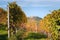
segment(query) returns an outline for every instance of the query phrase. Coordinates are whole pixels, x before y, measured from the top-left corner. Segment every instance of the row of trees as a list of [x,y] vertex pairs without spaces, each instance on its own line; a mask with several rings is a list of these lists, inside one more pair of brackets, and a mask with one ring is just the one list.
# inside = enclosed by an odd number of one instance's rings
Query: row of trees
[[[9,6],[9,23],[10,27],[9,25],[10,28],[6,30],[9,30],[10,31],[10,35],[15,34],[16,34],[16,30],[20,30],[22,26],[23,28],[26,22],[27,22],[27,18],[25,14],[22,10],[21,7],[16,4],[16,2],[11,2],[13,3],[9,3],[8,8]],[[4,10],[5,9],[0,8],[0,26],[2,28],[6,26],[1,26],[2,25],[7,25],[8,21],[8,17],[7,19],[8,14],[7,16],[8,12],[7,14],[8,11]]]
[[[42,19],[41,19],[39,23],[37,24],[35,20],[30,20],[32,21],[27,22],[27,18],[25,14],[22,10],[20,6],[18,6],[14,1],[13,3],[9,3],[9,18],[10,20],[9,21],[10,25],[9,23],[10,27],[10,35],[11,33],[16,34],[16,30],[20,30],[21,31],[22,30],[27,31],[25,33],[28,31],[35,32],[39,32],[37,33],[41,32],[45,33],[44,32],[49,36],[47,37],[52,40],[57,40],[58,38],[58,32],[60,31],[58,31],[60,28],[60,8],[59,10],[55,10],[53,11]],[[7,24],[7,11],[6,11],[1,8],[0,9],[0,24]]]

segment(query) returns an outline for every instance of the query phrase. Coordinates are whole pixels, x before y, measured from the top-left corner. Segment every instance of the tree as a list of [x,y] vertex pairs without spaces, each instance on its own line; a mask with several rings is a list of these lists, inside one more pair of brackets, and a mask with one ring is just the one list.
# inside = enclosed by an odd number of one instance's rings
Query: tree
[[7,20],[7,11],[1,8],[0,9],[0,24],[5,24],[6,26]]
[[0,30],[6,30],[7,26],[7,11],[2,8],[0,8]]
[[21,7],[16,4],[16,2],[11,2],[13,3],[9,3],[9,17],[10,21],[9,19],[10,23],[10,29],[11,27],[13,31],[14,30],[15,33],[16,29],[16,28],[20,29],[22,22],[24,25],[27,21],[27,18],[25,14],[22,10]]
[[60,23],[60,10],[55,10],[50,13],[52,14],[49,14],[43,18],[40,22],[40,30],[42,27],[43,30],[48,31],[49,35],[51,35],[51,36],[50,40],[52,37],[53,40],[57,40],[58,36],[58,29],[60,29],[60,25],[59,27]]
[[37,25],[36,20],[32,19],[31,20],[30,18],[26,24],[26,30],[32,32],[37,32]]

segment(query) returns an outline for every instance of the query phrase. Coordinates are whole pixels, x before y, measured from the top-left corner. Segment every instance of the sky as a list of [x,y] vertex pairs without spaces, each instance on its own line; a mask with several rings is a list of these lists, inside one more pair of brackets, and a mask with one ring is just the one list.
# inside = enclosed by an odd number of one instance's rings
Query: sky
[[51,11],[55,10],[60,9],[60,0],[0,0],[0,7],[6,9],[7,9],[8,2],[14,2],[14,1],[20,6],[21,6],[22,9],[25,13],[27,17],[33,16],[37,16],[42,18],[48,14],[52,12]]

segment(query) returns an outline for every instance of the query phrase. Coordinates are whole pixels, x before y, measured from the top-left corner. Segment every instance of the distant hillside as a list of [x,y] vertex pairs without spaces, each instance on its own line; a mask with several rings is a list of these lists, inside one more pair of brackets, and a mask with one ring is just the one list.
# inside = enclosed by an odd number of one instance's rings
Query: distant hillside
[[40,21],[42,18],[35,16],[31,17],[28,17],[28,20],[31,20]]

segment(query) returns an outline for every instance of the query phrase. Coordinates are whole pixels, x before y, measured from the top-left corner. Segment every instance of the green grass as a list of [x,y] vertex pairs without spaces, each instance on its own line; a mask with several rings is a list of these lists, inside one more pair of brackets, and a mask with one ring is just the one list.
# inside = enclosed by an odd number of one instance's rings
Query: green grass
[[7,36],[7,32],[8,31],[0,30],[0,40],[7,40],[8,38],[7,39],[8,34]]
[[7,31],[3,30],[0,30],[0,35],[3,34],[7,34]]

